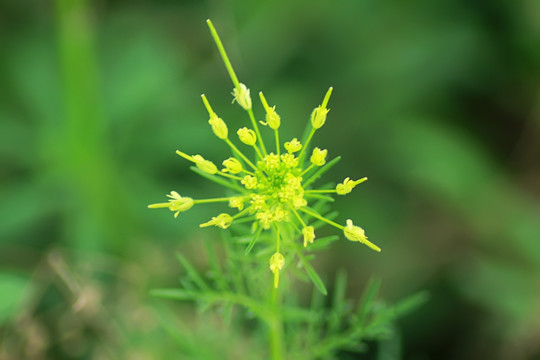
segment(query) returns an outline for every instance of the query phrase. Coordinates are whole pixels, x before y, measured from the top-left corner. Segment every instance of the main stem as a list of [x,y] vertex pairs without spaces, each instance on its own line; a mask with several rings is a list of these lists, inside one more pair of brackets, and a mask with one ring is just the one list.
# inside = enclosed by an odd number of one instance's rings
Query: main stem
[[283,321],[281,316],[281,312],[280,308],[281,302],[278,296],[278,288],[274,288],[272,285],[271,303],[272,311],[273,315],[269,322],[270,334],[270,340],[271,360],[284,360],[283,332]]

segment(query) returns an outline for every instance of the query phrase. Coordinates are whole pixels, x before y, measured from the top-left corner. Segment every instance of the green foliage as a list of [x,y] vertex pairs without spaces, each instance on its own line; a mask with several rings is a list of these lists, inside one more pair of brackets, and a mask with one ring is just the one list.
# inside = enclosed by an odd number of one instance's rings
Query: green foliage
[[[366,341],[386,340],[394,334],[395,321],[416,309],[427,301],[428,296],[425,291],[404,299],[390,306],[378,299],[381,281],[374,279],[369,281],[362,296],[356,303],[346,297],[347,282],[346,273],[342,271],[338,272],[335,280],[330,303],[325,302],[326,288],[313,268],[307,262],[301,264],[309,266],[308,275],[318,289],[314,288],[310,306],[308,308],[294,297],[293,283],[283,293],[283,305],[273,307],[268,301],[269,292],[266,286],[261,286],[261,279],[267,279],[266,268],[246,256],[240,241],[225,235],[222,245],[229,258],[219,263],[213,246],[207,242],[206,256],[209,260],[210,270],[204,274],[199,271],[180,253],[177,257],[185,273],[181,280],[182,288],[157,289],[150,291],[152,295],[160,298],[192,302],[199,308],[199,321],[203,321],[205,312],[215,313],[227,318],[227,323],[237,332],[245,332],[254,325],[249,321],[254,317],[261,320],[256,331],[251,331],[254,343],[263,343],[269,326],[275,317],[279,316],[285,325],[284,336],[286,345],[285,358],[300,359],[335,359],[337,354],[342,351],[361,353],[367,351]],[[194,359],[206,359],[183,340],[179,344],[180,350]],[[184,336],[177,334],[180,339]]]

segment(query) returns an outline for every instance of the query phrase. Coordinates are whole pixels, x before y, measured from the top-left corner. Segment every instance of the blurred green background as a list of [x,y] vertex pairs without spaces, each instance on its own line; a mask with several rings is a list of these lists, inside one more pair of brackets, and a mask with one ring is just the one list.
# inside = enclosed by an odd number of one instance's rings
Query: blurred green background
[[[390,302],[426,288],[431,294],[430,302],[399,322],[397,334],[402,359],[540,359],[540,2],[533,0],[510,2],[500,0],[412,1],[390,0],[286,1],[62,0],[54,1],[2,0],[0,10],[0,359],[151,359],[178,358],[178,341],[189,347],[205,341],[230,354],[250,346],[249,341],[227,332],[214,318],[194,323],[190,308],[150,298],[149,289],[176,285],[181,272],[172,254],[183,250],[204,267],[201,240],[217,238],[217,230],[200,231],[197,226],[219,210],[219,206],[195,207],[176,221],[168,211],[148,211],[146,204],[161,201],[170,190],[197,197],[221,195],[221,189],[189,172],[189,165],[173,153],[177,149],[221,162],[226,147],[213,136],[199,95],[205,92],[217,113],[234,129],[248,124],[239,106],[230,106],[232,86],[204,21],[210,17],[219,31],[238,74],[255,95],[261,89],[282,117],[283,140],[299,136],[312,109],[319,104],[328,86],[334,86],[327,123],[314,141],[329,150],[329,157],[341,154],[343,159],[324,180],[331,181],[368,176],[370,180],[334,204],[341,222],[352,217],[384,251],[380,255],[342,240],[317,260],[317,269],[330,280],[340,267],[349,271],[351,298],[357,298],[371,275],[383,278],[382,296]],[[166,327],[178,329],[181,340],[167,334]],[[257,103],[256,114],[264,114]],[[375,357],[373,350],[364,359]]]

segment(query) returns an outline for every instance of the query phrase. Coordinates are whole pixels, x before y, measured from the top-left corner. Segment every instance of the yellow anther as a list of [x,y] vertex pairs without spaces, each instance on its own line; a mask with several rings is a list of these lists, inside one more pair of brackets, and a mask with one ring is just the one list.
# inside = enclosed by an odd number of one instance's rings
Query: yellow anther
[[242,83],[238,83],[239,86],[234,88],[232,93],[234,97],[233,103],[235,101],[242,107],[246,110],[250,110],[252,106],[252,104],[250,94],[250,90]]
[[278,252],[275,252],[270,259],[270,269],[274,274],[274,287],[277,288],[279,283],[279,273],[282,269],[285,263],[285,260],[282,254]]
[[284,145],[286,150],[290,153],[294,153],[302,149],[302,145],[301,143],[296,137],[289,142],[285,142],[285,144]]
[[225,168],[221,171],[226,172],[228,172],[232,174],[236,174],[241,172],[243,169],[242,165],[239,160],[233,157],[231,157],[223,161],[223,165]]
[[367,177],[365,177],[355,181],[350,179],[348,176],[344,181],[344,182],[337,185],[336,188],[336,193],[339,195],[344,195],[350,193],[354,187],[363,182],[367,180]]
[[302,230],[304,242],[304,247],[306,247],[308,242],[312,244],[315,238],[314,227],[312,226],[307,226],[302,229]]
[[220,214],[216,217],[211,217],[213,218],[209,221],[200,225],[201,229],[203,227],[216,226],[221,228],[224,229],[228,228],[231,224],[233,220],[233,219],[230,215],[226,213],[221,213],[223,214]]
[[254,131],[245,127],[243,127],[237,131],[240,141],[247,145],[252,146],[255,144],[257,139]]
[[366,235],[364,230],[360,227],[353,225],[352,220],[348,219],[346,223],[347,224],[344,228],[344,234],[346,238],[352,241],[357,241],[365,245],[378,252],[382,251],[379,247],[369,241]]
[[321,166],[325,164],[326,162],[327,149],[321,150],[320,148],[316,147],[313,151],[312,155],[310,159],[311,163],[312,163],[317,166]]

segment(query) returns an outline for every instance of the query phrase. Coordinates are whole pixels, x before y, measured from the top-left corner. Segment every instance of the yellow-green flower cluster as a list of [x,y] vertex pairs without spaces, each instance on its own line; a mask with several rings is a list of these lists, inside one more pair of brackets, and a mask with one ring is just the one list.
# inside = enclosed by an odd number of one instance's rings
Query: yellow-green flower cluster
[[[236,133],[245,150],[237,147],[229,136],[227,124],[215,113],[206,97],[202,94],[202,99],[209,115],[209,123],[215,135],[229,146],[233,155],[222,162],[223,167],[220,171],[215,164],[199,155],[188,155],[178,150],[177,154],[191,162],[209,178],[222,177],[221,183],[227,184],[229,188],[235,189],[236,193],[226,197],[209,199],[195,199],[180,196],[177,192],[171,191],[168,202],[149,205],[150,208],[168,208],[178,216],[180,212],[187,211],[194,205],[205,203],[226,202],[235,214],[222,213],[199,226],[204,227],[214,226],[225,229],[238,220],[244,218],[253,220],[254,226],[263,231],[272,231],[276,240],[274,253],[269,260],[269,267],[274,275],[274,286],[278,287],[279,273],[285,265],[285,257],[288,252],[282,240],[284,226],[289,226],[297,231],[298,240],[303,239],[304,248],[316,240],[315,229],[311,224],[319,219],[341,230],[346,238],[366,245],[377,252],[381,249],[368,240],[363,229],[357,226],[349,219],[344,226],[326,218],[310,206],[310,202],[326,197],[330,194],[344,195],[350,193],[353,188],[367,179],[352,180],[347,178],[333,189],[312,189],[311,185],[317,174],[326,164],[327,150],[316,147],[308,155],[308,149],[314,133],[324,125],[329,111],[327,107],[333,88],[328,90],[322,103],[312,111],[310,122],[310,131],[303,145],[296,137],[284,143],[282,148],[279,137],[279,131],[282,121],[274,106],[270,107],[262,92],[258,94],[266,113],[264,121],[258,122],[274,131],[275,144],[268,151],[260,133],[258,124],[253,113],[250,91],[245,85],[239,82],[212,23],[208,20],[209,27],[235,86],[233,90],[234,99],[248,114],[251,121],[251,128],[241,127]],[[254,153],[255,160],[250,160],[246,150]]]

